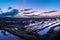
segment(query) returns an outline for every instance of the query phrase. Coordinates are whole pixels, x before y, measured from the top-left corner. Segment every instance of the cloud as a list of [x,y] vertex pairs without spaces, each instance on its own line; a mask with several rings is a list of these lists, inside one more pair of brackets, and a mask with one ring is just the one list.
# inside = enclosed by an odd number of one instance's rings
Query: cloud
[[7,16],[13,16],[19,13],[20,12],[16,9],[14,9],[10,12],[7,12],[0,14],[0,17]]
[[28,14],[35,13],[37,11],[33,11],[29,12],[25,12],[22,14]]
[[20,11],[28,11],[33,9],[31,8],[22,10]]
[[25,18],[30,17],[36,17],[34,18],[38,17],[36,18],[43,17],[55,17],[56,15],[56,17],[60,16],[60,12],[56,10],[51,11],[47,12],[43,13],[45,12],[35,11],[37,12],[33,11],[29,12],[30,11],[22,12],[21,12],[14,16],[17,17],[27,17]]
[[53,13],[58,11],[56,10],[52,10],[54,11],[44,12],[45,13]]
[[51,13],[46,13],[48,14],[42,13],[38,15],[40,16],[60,16],[60,12],[55,12]]

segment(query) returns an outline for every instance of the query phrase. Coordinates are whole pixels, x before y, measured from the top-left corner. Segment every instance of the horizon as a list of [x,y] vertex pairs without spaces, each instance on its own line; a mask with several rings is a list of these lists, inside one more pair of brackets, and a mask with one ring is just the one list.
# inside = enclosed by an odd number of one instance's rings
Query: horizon
[[[59,4],[60,4],[60,0],[0,0],[0,7],[1,8],[0,11],[3,11],[4,13],[0,13],[0,16],[8,16],[8,17],[12,15],[14,15],[14,16],[17,15],[18,17],[23,16],[27,14],[33,16],[33,15],[38,15],[38,18],[39,16],[60,16],[60,5]],[[24,13],[21,13],[20,11],[27,11],[27,13],[24,14]],[[28,13],[28,11],[33,10],[33,12]],[[17,13],[16,12],[13,12],[14,9],[16,9]],[[9,7],[11,7],[11,9],[8,9]],[[18,10],[20,13],[18,13]],[[36,10],[37,12],[35,12]],[[7,12],[9,12],[7,13]],[[12,13],[11,12],[12,12]],[[13,13],[13,14],[12,13]],[[58,13],[58,14],[57,14]],[[29,16],[28,17],[29,17]]]

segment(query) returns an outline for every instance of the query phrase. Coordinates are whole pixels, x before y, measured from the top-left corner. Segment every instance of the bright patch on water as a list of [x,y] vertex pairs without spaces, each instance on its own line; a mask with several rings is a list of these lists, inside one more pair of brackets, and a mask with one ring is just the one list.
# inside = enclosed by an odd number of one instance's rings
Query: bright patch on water
[[45,29],[37,33],[40,35],[43,35],[47,33],[51,27],[49,27]]
[[22,40],[22,39],[6,31],[7,32],[3,32],[1,29],[0,31],[0,40]]
[[[43,35],[47,33],[50,29],[52,27],[47,27],[49,28],[45,28],[44,30],[38,32],[39,35]],[[60,26],[56,26],[58,27],[54,28],[54,30],[60,30]]]
[[60,30],[60,26],[59,26],[55,28],[53,29],[55,30]]

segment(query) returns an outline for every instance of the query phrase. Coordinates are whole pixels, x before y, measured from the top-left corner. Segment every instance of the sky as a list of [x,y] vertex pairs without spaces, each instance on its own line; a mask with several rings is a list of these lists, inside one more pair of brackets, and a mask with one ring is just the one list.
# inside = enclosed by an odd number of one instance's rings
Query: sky
[[60,11],[60,0],[0,0],[0,9],[1,7],[3,11],[4,11],[8,10],[9,5],[10,6],[14,9],[20,9],[18,10],[24,9],[28,8],[26,9],[31,8],[34,10],[41,11],[47,11],[56,10]]
[[2,11],[7,11],[8,9],[8,7],[12,7],[14,9],[20,9],[22,4],[23,0],[0,0],[0,7]]
[[30,7],[36,10],[45,11],[58,10],[60,10],[60,0],[25,0],[24,4],[25,2],[24,8],[30,8]]

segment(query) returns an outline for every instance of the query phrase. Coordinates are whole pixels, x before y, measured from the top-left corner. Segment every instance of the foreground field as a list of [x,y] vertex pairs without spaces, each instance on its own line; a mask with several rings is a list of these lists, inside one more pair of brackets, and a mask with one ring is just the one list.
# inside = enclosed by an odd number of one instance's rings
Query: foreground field
[[29,33],[25,31],[20,29],[18,30],[13,30],[9,29],[8,31],[14,34],[27,40],[60,40],[59,38],[60,36],[60,31],[56,31],[52,30],[52,31],[42,36],[40,35]]

